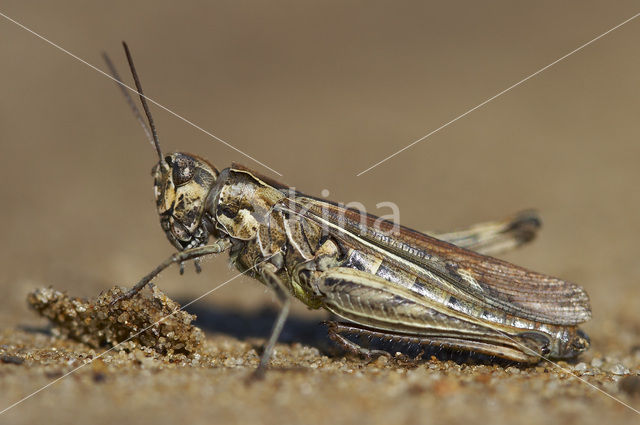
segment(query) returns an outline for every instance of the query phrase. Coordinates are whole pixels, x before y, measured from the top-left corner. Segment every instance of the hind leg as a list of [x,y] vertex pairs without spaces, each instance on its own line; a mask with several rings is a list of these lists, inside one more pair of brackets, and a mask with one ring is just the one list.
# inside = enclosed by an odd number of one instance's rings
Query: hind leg
[[381,356],[391,357],[390,353],[382,350],[374,350],[363,347],[354,342],[351,341],[341,334],[347,332],[357,334],[358,336],[369,335],[367,330],[346,325],[342,323],[332,321],[323,322],[328,326],[328,334],[329,338],[342,348],[350,353],[364,357],[366,360],[370,361]]

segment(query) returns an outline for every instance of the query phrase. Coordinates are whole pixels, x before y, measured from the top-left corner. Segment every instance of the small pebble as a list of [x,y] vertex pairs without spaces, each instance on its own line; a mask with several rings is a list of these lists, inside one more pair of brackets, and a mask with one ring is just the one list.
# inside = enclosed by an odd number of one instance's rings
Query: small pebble
[[378,358],[374,361],[370,364],[372,364],[377,367],[383,367],[388,364],[389,360],[388,357],[384,356],[378,356]]
[[0,356],[0,361],[3,363],[11,364],[20,365],[24,362],[24,359],[20,357],[11,355],[4,355]]
[[624,375],[629,374],[629,370],[621,364],[619,363],[618,363],[608,368],[608,371],[615,375]]
[[580,362],[574,366],[574,370],[579,372],[583,372],[587,370],[587,364],[583,362]]

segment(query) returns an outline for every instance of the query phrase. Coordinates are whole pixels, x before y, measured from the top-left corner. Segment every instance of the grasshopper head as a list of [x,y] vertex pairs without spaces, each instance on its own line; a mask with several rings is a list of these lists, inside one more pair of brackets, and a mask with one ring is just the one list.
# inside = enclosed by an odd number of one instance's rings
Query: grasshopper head
[[151,113],[128,47],[123,41],[123,46],[148,123],[146,123],[120,78],[115,67],[105,54],[105,59],[114,79],[118,85],[156,152],[159,160],[151,172],[154,179],[154,193],[162,227],[171,243],[181,251],[206,244],[215,226],[205,212],[205,202],[218,176],[218,171],[204,159],[194,155],[177,152],[164,156],[160,148],[159,140]]
[[213,225],[204,213],[206,199],[217,178],[218,172],[215,168],[205,160],[194,155],[176,152],[168,155],[154,166],[152,173],[154,180],[154,194],[162,228],[170,242],[180,250],[196,247],[206,244]]

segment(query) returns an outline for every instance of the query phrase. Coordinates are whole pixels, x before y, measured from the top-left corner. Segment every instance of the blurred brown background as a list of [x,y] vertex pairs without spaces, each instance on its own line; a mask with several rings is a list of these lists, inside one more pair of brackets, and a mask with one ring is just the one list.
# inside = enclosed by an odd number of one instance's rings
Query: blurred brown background
[[[619,326],[638,331],[640,263],[638,259],[640,156],[640,20],[633,21],[362,176],[357,173],[637,13],[637,1],[448,2],[170,2],[166,1],[56,2],[3,1],[0,11],[103,70],[101,51],[107,51],[130,83],[120,40],[129,42],[147,95],[285,175],[281,178],[157,107],[152,107],[164,151],[181,150],[201,154],[222,169],[235,160],[315,196],[327,188],[334,200],[363,202],[374,214],[376,202],[393,201],[400,206],[402,224],[421,230],[442,230],[503,216],[524,208],[537,207],[545,221],[542,234],[533,245],[505,258],[531,268],[582,284],[591,295],[594,319],[587,325],[596,353],[609,343]],[[112,81],[12,23],[0,17],[1,96],[0,101],[0,188],[3,255],[0,260],[2,298],[0,320],[4,327],[44,324],[24,306],[27,291],[49,284],[77,295],[92,296],[114,284],[131,285],[172,251],[159,226],[153,202],[150,171],[156,156]],[[170,295],[184,299],[195,297],[236,274],[222,257],[204,264],[204,273],[197,277],[190,266],[182,279],[174,269],[163,274],[157,283]],[[203,303],[249,311],[274,302],[264,288],[244,277],[212,294]],[[296,305],[295,314],[325,317]]]

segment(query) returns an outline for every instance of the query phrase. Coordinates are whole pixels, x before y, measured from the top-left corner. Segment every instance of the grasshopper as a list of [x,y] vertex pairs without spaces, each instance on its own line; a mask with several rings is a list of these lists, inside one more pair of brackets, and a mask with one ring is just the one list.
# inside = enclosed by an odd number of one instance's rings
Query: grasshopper
[[155,198],[161,226],[171,244],[178,250],[143,278],[122,297],[132,297],[171,264],[179,264],[182,272],[185,261],[194,260],[197,272],[202,257],[227,251],[234,266],[271,288],[281,303],[281,307],[255,373],[263,374],[288,314],[292,298],[297,298],[312,309],[324,308],[340,319],[328,322],[329,337],[347,350],[368,357],[382,353],[363,347],[345,335],[377,337],[481,354],[526,364],[535,364],[542,358],[571,358],[588,349],[590,340],[577,326],[591,318],[588,295],[580,286],[517,266],[488,255],[520,245],[533,237],[540,223],[534,212],[526,212],[505,220],[476,226],[457,232],[428,235],[336,203],[306,195],[236,163],[220,171],[200,156],[179,152],[163,155],[153,120],[128,47],[123,43],[139,96],[148,121],[147,125],[108,59],[107,63],[158,155],[158,162],[153,169]]

